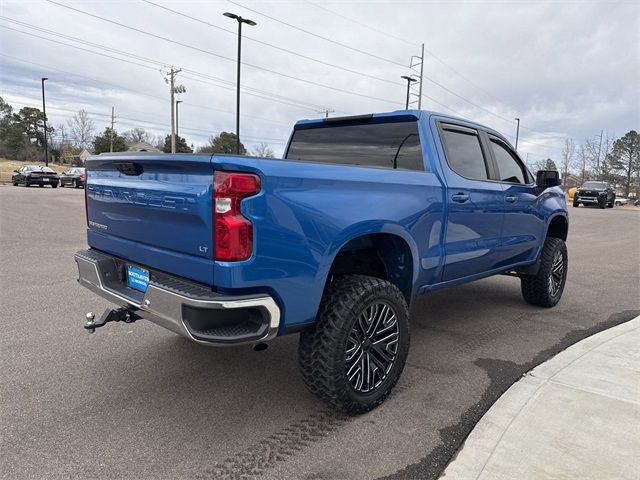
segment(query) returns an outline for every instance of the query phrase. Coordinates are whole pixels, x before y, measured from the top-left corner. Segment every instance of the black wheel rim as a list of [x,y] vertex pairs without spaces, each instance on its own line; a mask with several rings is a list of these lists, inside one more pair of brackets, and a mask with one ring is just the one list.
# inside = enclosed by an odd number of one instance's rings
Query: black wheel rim
[[552,297],[556,297],[559,293],[561,288],[565,270],[564,267],[564,260],[562,252],[558,250],[554,255],[552,265],[550,278],[549,285],[549,293]]
[[397,355],[399,331],[397,315],[395,309],[388,303],[381,301],[377,301],[365,308],[359,316],[347,338],[345,363],[347,380],[353,389],[360,393],[369,393],[379,387],[387,377],[393,366]]

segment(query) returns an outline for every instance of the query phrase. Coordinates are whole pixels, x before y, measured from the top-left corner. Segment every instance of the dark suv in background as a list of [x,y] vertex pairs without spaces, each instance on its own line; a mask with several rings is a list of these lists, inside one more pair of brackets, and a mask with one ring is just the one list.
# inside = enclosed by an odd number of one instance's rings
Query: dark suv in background
[[573,207],[577,207],[581,204],[586,205],[597,205],[599,208],[603,209],[607,207],[611,208],[614,206],[615,198],[615,193],[611,186],[607,183],[602,181],[587,181],[577,191],[574,196],[573,203]]

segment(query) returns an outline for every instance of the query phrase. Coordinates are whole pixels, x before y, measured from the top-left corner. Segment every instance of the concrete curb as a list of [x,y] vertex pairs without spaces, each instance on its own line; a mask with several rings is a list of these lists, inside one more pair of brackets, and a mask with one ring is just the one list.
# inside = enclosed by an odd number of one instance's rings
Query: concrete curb
[[632,320],[594,335],[568,348],[551,359],[535,368],[503,394],[478,423],[441,477],[448,479],[520,479],[563,478],[599,479],[610,478],[636,480],[640,479],[640,316]]

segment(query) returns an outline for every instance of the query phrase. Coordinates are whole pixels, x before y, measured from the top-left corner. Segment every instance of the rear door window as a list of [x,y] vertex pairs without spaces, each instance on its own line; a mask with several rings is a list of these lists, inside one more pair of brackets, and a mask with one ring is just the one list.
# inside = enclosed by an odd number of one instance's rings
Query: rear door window
[[295,130],[293,137],[285,158],[291,160],[338,164],[355,165],[382,168],[423,171],[424,167],[419,135],[416,120],[390,123],[363,123],[347,125],[329,125]]
[[521,163],[502,141],[495,137],[490,136],[490,143],[498,169],[499,179],[500,181],[505,182],[523,184],[529,183],[525,168]]
[[486,161],[483,152],[479,135],[477,131],[471,128],[443,125],[442,132],[445,148],[446,159],[449,165],[457,174],[470,179],[487,180],[489,177]]

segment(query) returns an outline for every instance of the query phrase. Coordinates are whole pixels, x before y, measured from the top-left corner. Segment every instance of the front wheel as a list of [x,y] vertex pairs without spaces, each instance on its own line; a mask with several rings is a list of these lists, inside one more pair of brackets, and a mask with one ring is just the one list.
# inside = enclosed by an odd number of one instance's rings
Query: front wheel
[[568,254],[565,242],[561,239],[552,237],[547,237],[542,250],[539,269],[537,275],[526,275],[521,277],[521,289],[524,300],[531,304],[549,308],[555,306],[559,301],[562,295],[566,280],[568,265]]
[[409,348],[409,314],[405,298],[396,286],[382,279],[361,275],[345,275],[334,280],[325,291],[314,328],[301,333],[298,352],[300,369],[304,382],[310,391],[334,407],[350,414],[359,414],[373,409],[385,400],[397,382],[404,368]]

